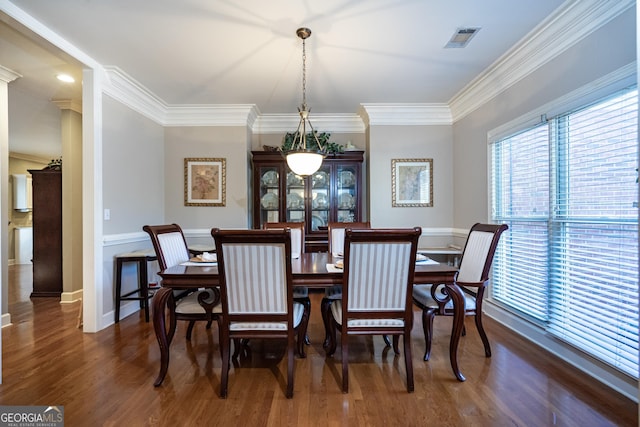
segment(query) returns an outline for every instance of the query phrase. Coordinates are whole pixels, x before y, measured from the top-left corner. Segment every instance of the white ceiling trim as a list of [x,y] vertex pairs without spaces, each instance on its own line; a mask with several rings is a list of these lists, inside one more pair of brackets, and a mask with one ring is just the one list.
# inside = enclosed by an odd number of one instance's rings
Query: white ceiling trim
[[69,99],[52,99],[51,102],[55,105],[62,110],[70,110],[82,114],[82,103],[78,101]]
[[22,75],[11,70],[11,69],[4,67],[0,65],[0,81],[7,83],[9,83],[17,79],[22,77]]
[[368,125],[387,125],[391,126],[396,125],[400,126],[417,125],[450,125],[453,123],[450,109],[447,104],[400,104],[390,103],[384,104],[361,104],[361,109]]
[[104,66],[105,76],[102,89],[105,94],[122,103],[159,124],[163,125],[167,115],[168,108],[167,104],[141,84],[117,67],[111,66]]
[[[362,133],[365,129],[365,125],[361,117],[356,114],[310,114],[309,119],[315,130],[320,132],[355,133]],[[263,114],[258,116],[252,127],[252,131],[257,134],[264,134],[288,132],[292,132],[296,130],[299,124],[300,118],[298,113],[290,114]]]
[[557,56],[636,4],[634,0],[606,1],[600,0],[577,0],[560,9],[528,34],[516,45],[464,88],[449,101],[454,122],[458,121]]
[[256,104],[221,104],[217,105],[176,105],[168,107],[166,116],[163,122],[163,126],[247,126],[250,117],[255,116]]

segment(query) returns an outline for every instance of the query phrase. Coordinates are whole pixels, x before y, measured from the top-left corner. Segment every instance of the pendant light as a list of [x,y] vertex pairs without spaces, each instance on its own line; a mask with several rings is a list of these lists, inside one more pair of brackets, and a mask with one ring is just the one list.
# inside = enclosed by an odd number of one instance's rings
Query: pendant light
[[[324,157],[324,147],[320,142],[314,129],[309,119],[309,110],[306,103],[306,40],[311,34],[311,30],[303,27],[296,31],[297,36],[302,40],[303,51],[302,58],[302,104],[298,109],[300,117],[298,127],[293,137],[293,141],[290,149],[284,152],[289,168],[296,174],[302,176],[307,176],[312,174],[320,168]],[[318,148],[311,148],[307,146],[307,141],[308,135],[315,139],[313,146]]]

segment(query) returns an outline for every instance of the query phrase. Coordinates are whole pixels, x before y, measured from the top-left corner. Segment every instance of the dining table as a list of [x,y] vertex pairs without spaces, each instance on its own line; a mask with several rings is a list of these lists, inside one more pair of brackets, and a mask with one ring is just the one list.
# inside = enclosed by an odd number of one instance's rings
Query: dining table
[[[175,290],[214,288],[219,285],[218,267],[216,263],[202,263],[189,262],[173,266],[159,272],[161,279],[161,286],[153,298],[153,324],[161,355],[160,371],[154,383],[155,387],[161,385],[168,370],[170,354],[169,347],[175,331],[176,322],[171,320],[167,326],[167,317],[171,318],[170,301]],[[436,263],[416,263],[413,284],[422,284],[445,285],[445,290],[451,297],[454,309],[453,323],[450,341],[450,363],[455,376],[460,381],[466,381],[458,367],[457,356],[458,345],[464,325],[464,295],[462,289],[456,284],[454,278],[458,268],[444,264]],[[343,284],[343,273],[339,270],[326,268],[340,259],[324,252],[301,253],[298,258],[291,260],[293,285],[310,288],[325,288]]]

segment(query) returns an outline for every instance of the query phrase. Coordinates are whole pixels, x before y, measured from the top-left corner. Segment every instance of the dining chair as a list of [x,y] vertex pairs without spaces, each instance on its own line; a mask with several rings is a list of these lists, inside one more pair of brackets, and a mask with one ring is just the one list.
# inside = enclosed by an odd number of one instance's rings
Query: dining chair
[[[470,230],[462,255],[459,269],[454,279],[456,284],[462,289],[465,297],[465,316],[475,316],[475,323],[484,346],[486,358],[491,356],[491,348],[482,323],[482,304],[484,294],[489,282],[489,275],[494,255],[501,235],[509,227],[504,224],[484,224],[476,223]],[[427,285],[415,285],[413,289],[413,301],[422,311],[422,320],[426,346],[424,357],[425,361],[429,361],[432,343],[434,318],[438,315],[453,316],[454,312],[451,297],[446,293],[444,285]],[[462,335],[466,333],[465,328]]]
[[[189,321],[186,336],[187,341],[191,339],[193,329],[196,321],[207,321],[207,329],[209,329],[213,320],[219,320],[218,316],[221,311],[221,305],[219,301],[219,289],[201,289],[194,291],[187,290],[181,291],[174,291],[172,296],[169,300],[170,334],[167,341],[171,342],[175,328],[176,320]],[[159,268],[163,270],[190,260],[190,253],[181,227],[177,224],[167,224],[165,225],[144,225],[143,230],[149,235],[155,251]]]
[[222,354],[222,364],[220,398],[226,398],[230,365],[230,348],[232,339],[237,347],[242,339],[287,339],[287,382],[286,397],[290,399],[293,395],[294,352],[297,346],[299,354],[304,345],[301,324],[305,306],[293,300],[290,229],[268,230],[222,230],[213,228],[211,232],[215,242],[218,259],[218,267],[222,306],[220,329],[220,342]]
[[412,392],[414,388],[411,349],[411,331],[413,323],[413,314],[411,296],[418,240],[421,234],[421,227],[417,227],[410,229],[347,229],[345,233],[344,256],[343,291],[342,299],[336,300],[331,304],[330,333],[330,342],[327,348],[327,356],[333,355],[337,347],[336,331],[341,330],[342,368],[342,391],[347,394],[349,385],[348,368],[349,355],[348,350],[349,335],[391,335],[403,338],[405,366],[408,392]]
[[[345,230],[347,227],[353,229],[366,229],[371,228],[370,222],[329,222],[327,230],[328,236],[328,251],[334,258],[343,256]],[[321,302],[321,313],[325,330],[325,339],[323,343],[324,348],[329,344],[329,336],[330,306],[333,301],[341,299],[342,295],[342,286],[332,286],[325,289],[325,294]]]
[[[289,228],[291,231],[291,257],[295,259],[299,258],[301,253],[306,252],[305,247],[305,237],[304,222],[267,222],[263,224],[263,229],[282,229]],[[304,315],[301,326],[304,332],[304,340],[307,345],[311,344],[307,333],[307,328],[311,311],[311,302],[309,296],[309,291],[307,287],[294,287],[293,296],[294,294],[294,300],[304,305],[305,309]]]

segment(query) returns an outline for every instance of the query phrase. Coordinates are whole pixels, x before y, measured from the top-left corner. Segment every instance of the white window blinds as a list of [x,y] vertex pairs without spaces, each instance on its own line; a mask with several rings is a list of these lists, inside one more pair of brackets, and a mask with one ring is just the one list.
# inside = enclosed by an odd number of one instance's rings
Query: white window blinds
[[637,91],[634,87],[581,109],[556,117],[548,122],[490,144],[491,170],[492,221],[510,225],[494,258],[492,298],[509,309],[537,322],[557,337],[634,377],[638,378],[638,253],[637,166],[638,152],[637,129]]

